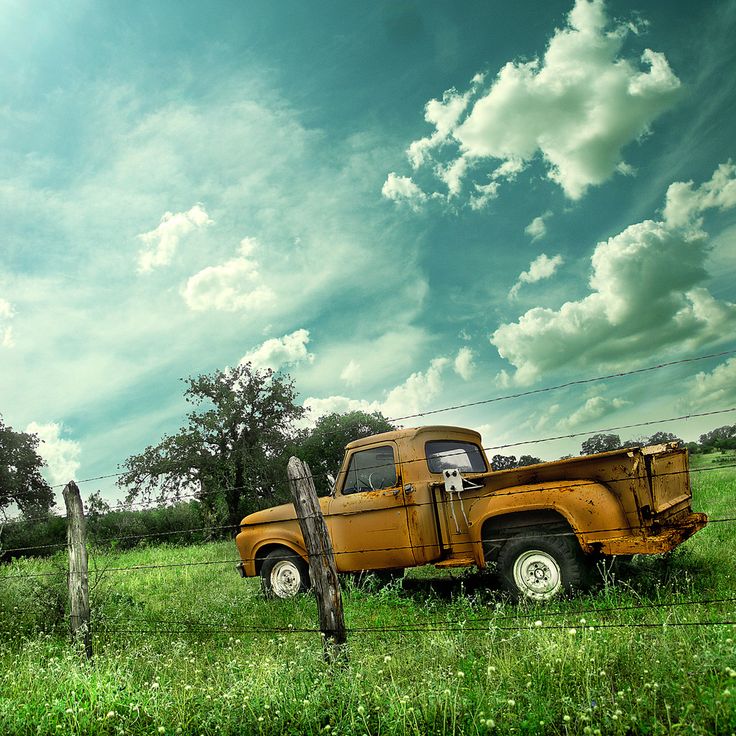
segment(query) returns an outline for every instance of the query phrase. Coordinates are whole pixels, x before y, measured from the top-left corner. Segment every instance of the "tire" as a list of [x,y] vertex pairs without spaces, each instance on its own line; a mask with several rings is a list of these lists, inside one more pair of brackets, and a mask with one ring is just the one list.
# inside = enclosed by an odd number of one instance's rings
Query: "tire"
[[263,591],[267,597],[285,599],[294,597],[307,591],[310,586],[308,566],[298,554],[286,548],[279,548],[271,551],[265,558],[261,567],[260,573]]
[[548,529],[543,532],[539,530],[531,529],[523,533],[515,536],[502,546],[498,559],[498,564],[502,586],[517,600],[538,601],[546,601],[572,592],[583,587],[586,579],[587,564],[574,536],[551,536]]

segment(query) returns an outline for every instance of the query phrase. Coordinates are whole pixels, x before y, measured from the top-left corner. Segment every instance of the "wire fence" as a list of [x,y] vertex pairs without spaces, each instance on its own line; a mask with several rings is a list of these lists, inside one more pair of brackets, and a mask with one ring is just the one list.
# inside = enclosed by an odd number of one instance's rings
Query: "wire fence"
[[[651,601],[621,606],[589,606],[570,610],[516,611],[507,614],[475,615],[461,619],[424,620],[401,625],[355,625],[346,627],[349,634],[420,634],[428,632],[480,633],[569,630],[577,625],[568,620],[580,616],[596,617],[593,621],[584,623],[583,630],[628,629],[655,631],[672,628],[711,627],[736,627],[736,610],[725,611],[728,617],[715,619],[706,615],[715,609],[734,609],[736,597],[696,598],[663,602]],[[247,625],[240,622],[219,626],[185,619],[146,617],[128,617],[129,626],[123,627],[95,621],[94,633],[98,635],[199,636],[318,634],[320,629],[316,627]],[[639,369],[572,381],[553,386],[478,400],[389,419],[393,422],[433,415],[458,409],[521,398],[595,382],[650,372],[668,367],[734,354],[736,349],[653,365]],[[484,447],[485,451],[500,450],[607,432],[619,431],[736,412],[736,407],[725,408],[580,432],[575,432]],[[241,530],[243,525],[222,525],[206,525],[184,529],[100,537],[91,544],[93,559],[98,548],[118,542],[139,542],[147,539]],[[168,569],[204,568],[257,562],[256,558],[233,558],[100,567],[99,574],[134,572]],[[599,479],[581,479],[547,482],[542,486],[512,489],[494,488],[473,496],[473,501],[485,498],[554,491],[573,486],[577,489],[600,484]],[[641,612],[646,614],[662,611],[696,611],[707,616],[693,620],[640,621],[617,622],[604,619],[620,612]],[[56,571],[0,574],[0,584],[30,578],[63,578],[69,574],[65,569]],[[440,541],[429,544],[398,545],[360,549],[359,553],[394,552],[442,546]],[[32,551],[66,548],[65,542],[0,549],[5,556]],[[557,521],[535,522],[535,527],[550,525],[545,537],[581,537],[581,533],[571,529],[561,530]],[[455,503],[452,498],[438,497],[435,492],[443,483],[435,482],[430,500],[411,503],[404,501],[406,507],[437,506]],[[493,543],[501,543],[528,532],[528,525],[507,526],[493,538]],[[719,466],[662,472],[660,476],[714,472],[736,467],[736,462]],[[612,534],[629,531],[630,527],[619,526],[585,531],[587,534]],[[78,484],[119,477],[124,473],[115,472],[82,479]],[[736,515],[709,518],[711,524],[736,523]],[[330,512],[328,507],[325,517],[350,516],[365,512],[356,510]],[[199,500],[202,493],[176,494],[176,501]],[[605,480],[612,484],[631,481],[633,476],[629,473]],[[425,457],[400,460],[400,466],[426,461]],[[327,473],[313,473],[301,479],[327,479]],[[506,471],[522,474],[532,472],[520,466]],[[336,549],[334,555],[357,554],[354,550]],[[295,513],[287,520],[294,523],[313,517],[299,517]],[[220,489],[225,492],[243,490],[241,485]],[[128,502],[122,510],[126,510],[146,502]],[[258,524],[284,523],[284,519],[272,519]],[[49,520],[47,516],[25,519],[30,522]],[[567,623],[549,621],[558,618],[568,619]],[[66,514],[53,514],[52,518],[66,518]]]

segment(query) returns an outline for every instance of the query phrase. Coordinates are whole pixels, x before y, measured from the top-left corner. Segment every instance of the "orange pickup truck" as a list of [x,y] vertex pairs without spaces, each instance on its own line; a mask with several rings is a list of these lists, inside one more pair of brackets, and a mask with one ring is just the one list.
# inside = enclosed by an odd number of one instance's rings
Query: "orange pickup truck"
[[[476,431],[450,426],[429,426],[388,432],[349,443],[332,495],[319,499],[332,542],[338,571],[396,570],[433,563],[436,567],[493,566],[499,573],[503,585],[514,597],[545,600],[582,586],[593,561],[604,556],[662,553],[673,549],[708,523],[705,514],[692,512],[687,451],[671,444],[626,449],[493,472]],[[241,560],[239,571],[244,576],[260,576],[266,593],[284,599],[309,589],[309,577],[306,550],[293,505],[288,504],[257,512],[244,518],[236,542]]]

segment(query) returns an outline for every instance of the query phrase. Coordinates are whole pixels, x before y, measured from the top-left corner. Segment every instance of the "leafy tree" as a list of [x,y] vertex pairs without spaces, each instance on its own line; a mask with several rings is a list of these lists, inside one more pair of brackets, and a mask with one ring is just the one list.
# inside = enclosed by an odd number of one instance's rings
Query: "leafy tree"
[[699,440],[700,444],[705,452],[712,452],[713,450],[736,449],[736,425],[724,425],[699,436]]
[[536,464],[542,462],[539,458],[528,455],[521,455],[517,461],[516,456],[506,456],[498,454],[491,457],[491,466],[492,470],[497,471]]
[[602,433],[593,435],[584,441],[581,446],[581,455],[595,454],[618,449],[621,447],[621,441],[619,435],[613,434],[604,434]]
[[214,509],[218,501],[225,501],[229,524],[238,524],[244,512],[255,507],[258,499],[285,496],[287,487],[285,470],[286,452],[298,434],[293,424],[305,413],[295,402],[297,396],[290,377],[268,369],[260,370],[247,363],[236,367],[186,379],[185,399],[196,408],[187,417],[187,424],[174,435],[163,437],[162,442],[126,459],[118,485],[128,488],[128,501],[140,495],[149,500],[153,492],[158,492],[157,500],[162,502],[193,493],[209,508]]
[[522,467],[537,464],[541,462],[540,458],[528,455],[523,455],[519,457],[517,463],[517,467]]
[[0,416],[0,511],[13,503],[25,514],[46,513],[54,504],[54,495],[51,488],[41,475],[41,468],[46,464],[37,451],[40,441],[37,435],[31,433],[19,432],[5,425]]
[[351,441],[396,429],[396,425],[391,424],[380,412],[368,413],[361,411],[353,411],[345,413],[333,413],[320,417],[311,431],[307,432],[297,444],[296,454],[307,463],[315,476],[315,482],[318,487],[322,479],[329,475],[336,476],[343,460],[345,446]]
[[507,456],[496,454],[491,459],[491,468],[495,471],[503,470],[517,467],[517,460],[516,456]]
[[654,433],[647,439],[646,444],[651,445],[675,442],[680,446],[684,446],[684,441],[673,433],[660,431]]

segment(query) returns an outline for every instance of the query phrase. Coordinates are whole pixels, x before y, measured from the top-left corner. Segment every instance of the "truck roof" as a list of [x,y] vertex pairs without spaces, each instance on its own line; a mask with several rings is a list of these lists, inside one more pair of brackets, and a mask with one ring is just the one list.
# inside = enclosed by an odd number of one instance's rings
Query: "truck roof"
[[434,435],[436,439],[450,438],[449,435],[454,435],[461,434],[470,439],[480,442],[481,436],[477,431],[470,429],[456,426],[442,425],[426,425],[428,426],[413,427],[386,432],[355,440],[346,445],[346,450],[387,441],[394,441],[402,439],[412,439],[420,434],[425,434]]

